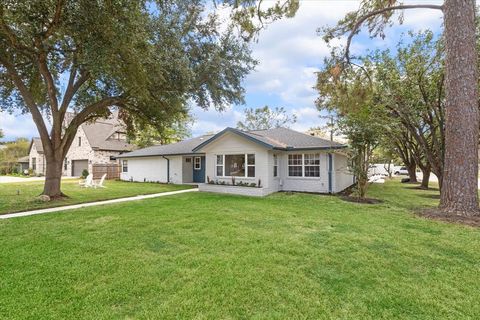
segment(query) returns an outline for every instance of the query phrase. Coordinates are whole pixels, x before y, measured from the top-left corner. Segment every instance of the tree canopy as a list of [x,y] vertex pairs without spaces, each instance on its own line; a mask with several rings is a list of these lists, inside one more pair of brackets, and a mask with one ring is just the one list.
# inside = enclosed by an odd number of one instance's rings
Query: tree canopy
[[[44,193],[55,196],[60,194],[61,163],[68,150],[78,128],[84,122],[108,115],[112,108],[119,108],[122,119],[128,124],[144,121],[161,131],[167,129],[187,116],[190,102],[204,108],[212,107],[221,111],[226,105],[243,103],[242,79],[255,65],[246,42],[234,30],[234,26],[222,22],[207,0],[143,1],[132,0],[92,1],[36,0],[23,1],[5,0],[0,5],[0,106],[2,110],[30,113],[37,127],[44,148],[47,164],[47,176]],[[66,111],[75,111],[75,117],[68,123],[64,122]],[[51,122],[50,132],[46,122]]]
[[267,106],[263,107],[254,109],[255,108],[249,108],[245,109],[244,114],[245,120],[237,122],[237,128],[244,130],[263,130],[275,128],[280,127],[287,127],[291,124],[296,122],[296,115],[288,115],[286,110],[282,107],[269,108],[271,107]]

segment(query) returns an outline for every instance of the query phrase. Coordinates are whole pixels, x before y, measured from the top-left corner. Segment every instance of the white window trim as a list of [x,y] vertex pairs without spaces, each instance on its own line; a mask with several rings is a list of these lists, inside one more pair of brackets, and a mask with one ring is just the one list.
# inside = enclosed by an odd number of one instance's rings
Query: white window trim
[[[194,170],[201,170],[201,157],[194,157]],[[197,161],[198,158],[198,163]],[[197,166],[198,164],[198,168]]]
[[[274,178],[278,178],[279,176],[279,168],[278,161],[279,163],[279,158],[277,154],[274,154],[273,157],[273,176]],[[275,174],[276,171],[276,176]]]
[[[301,165],[290,165],[289,162],[289,156],[292,155],[297,155],[301,153],[298,153],[291,153],[287,155],[287,178],[292,179],[317,179],[321,178],[321,153],[317,152],[313,152],[315,153],[302,153],[301,152],[302,158],[301,164],[302,170],[302,175],[300,176],[290,176],[289,171],[289,167],[292,166],[299,166]],[[305,154],[318,154],[319,156],[319,162],[318,166],[319,168],[319,176],[305,176],[305,166],[317,166],[315,165],[305,165]]]
[[122,160],[122,173],[127,173],[128,171],[128,160]]
[[[216,161],[215,166],[215,176],[219,178],[232,178],[232,177],[236,178],[255,179],[257,174],[256,169],[255,170],[255,176],[251,177],[248,176],[248,167],[253,167],[255,168],[256,164],[256,155],[255,153],[229,153],[227,154],[216,154],[215,157]],[[225,156],[228,155],[244,155],[245,163],[245,175],[243,176],[225,176]],[[252,164],[248,165],[248,156],[249,154],[253,154],[255,157],[255,162],[252,166]],[[220,177],[217,173],[217,169],[218,167],[222,167],[222,174]],[[222,165],[219,165],[217,159],[218,156],[222,156]]]

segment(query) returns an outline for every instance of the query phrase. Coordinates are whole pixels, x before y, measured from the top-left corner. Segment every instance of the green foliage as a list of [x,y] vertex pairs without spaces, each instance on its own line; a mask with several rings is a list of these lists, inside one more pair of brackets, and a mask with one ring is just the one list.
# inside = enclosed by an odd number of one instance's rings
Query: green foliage
[[81,178],[85,179],[89,174],[89,171],[86,169],[85,169],[82,171]]
[[374,151],[379,144],[384,128],[383,120],[378,111],[378,102],[376,98],[376,89],[365,70],[368,66],[361,68],[350,68],[342,70],[333,54],[330,59],[326,59],[323,70],[318,73],[317,83],[316,87],[319,93],[317,104],[318,110],[326,110],[336,115],[338,131],[348,139],[349,145],[350,169],[356,177],[358,196],[362,198],[366,196],[368,185],[368,173]]
[[286,111],[283,107],[277,107],[273,109],[267,106],[255,109],[251,108],[245,109],[244,114],[245,120],[237,122],[237,128],[243,130],[249,131],[250,130],[263,130],[275,128],[280,127],[288,127],[289,124],[295,123],[297,119],[295,115],[288,115]]
[[189,125],[192,121],[189,117],[185,117],[185,120],[182,119],[177,122],[171,124],[169,127],[157,128],[144,121],[137,121],[134,125],[135,129],[129,131],[129,142],[141,148],[159,144],[166,144],[178,142],[191,136]]
[[18,171],[17,167],[18,159],[27,155],[28,155],[29,147],[30,143],[28,139],[22,138],[15,140],[17,141],[6,143],[4,148],[0,149],[0,174],[9,174],[14,173],[14,170]]
[[272,1],[256,0],[224,0],[223,3],[229,5],[234,9],[231,17],[233,21],[239,28],[244,39],[249,40],[256,37],[259,31],[267,26],[271,23],[284,17],[289,18],[295,16],[300,4],[300,0],[276,0]]

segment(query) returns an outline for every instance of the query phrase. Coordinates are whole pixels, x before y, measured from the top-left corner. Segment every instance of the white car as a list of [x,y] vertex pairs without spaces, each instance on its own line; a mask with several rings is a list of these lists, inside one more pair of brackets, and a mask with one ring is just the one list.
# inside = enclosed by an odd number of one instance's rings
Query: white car
[[397,175],[407,175],[409,174],[407,168],[404,166],[400,167],[395,168],[394,174]]

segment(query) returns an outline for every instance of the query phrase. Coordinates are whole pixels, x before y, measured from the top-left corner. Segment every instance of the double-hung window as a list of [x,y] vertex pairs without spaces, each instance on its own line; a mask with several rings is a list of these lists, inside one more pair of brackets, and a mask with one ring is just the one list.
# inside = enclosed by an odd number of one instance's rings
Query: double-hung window
[[223,155],[217,155],[216,168],[216,175],[219,176],[223,176],[224,162]]
[[307,177],[319,177],[320,175],[320,156],[317,152],[316,154],[304,154],[304,176]]
[[290,177],[320,177],[320,154],[316,153],[311,154],[290,154],[288,157],[288,173]]
[[66,157],[64,160],[64,169],[66,172],[68,165],[68,161]]
[[255,177],[255,155],[253,154],[247,154],[247,177]]
[[201,170],[201,157],[194,157],[194,169],[197,170]]
[[278,157],[275,153],[273,156],[273,176],[276,177],[278,176]]
[[128,173],[128,160],[123,160],[122,163],[122,172],[126,173],[127,171]]
[[217,155],[216,168],[216,175],[220,177],[255,177],[255,154],[228,154],[226,155]]
[[289,154],[288,157],[288,175],[291,177],[302,177],[303,175],[303,165],[302,167],[303,159],[302,160],[303,155],[301,154]]

